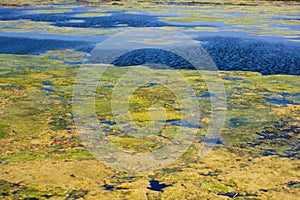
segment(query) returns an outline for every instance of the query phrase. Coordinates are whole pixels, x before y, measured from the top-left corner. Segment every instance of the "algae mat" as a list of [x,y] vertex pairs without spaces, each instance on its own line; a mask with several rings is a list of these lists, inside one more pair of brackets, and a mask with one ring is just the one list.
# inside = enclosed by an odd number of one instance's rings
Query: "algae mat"
[[[222,136],[215,149],[206,158],[199,158],[197,153],[210,120],[210,99],[202,77],[195,76],[192,70],[181,71],[196,91],[201,107],[201,129],[197,129],[198,138],[184,155],[175,163],[163,169],[152,172],[132,174],[117,171],[100,163],[83,146],[73,124],[71,106],[72,88],[79,65],[66,65],[63,60],[51,60],[52,55],[71,54],[68,60],[77,59],[83,54],[69,50],[65,52],[55,51],[39,56],[1,55],[0,63],[7,67],[1,71],[1,196],[7,199],[24,199],[28,198],[45,199],[212,199],[295,199],[299,194],[299,116],[300,110],[298,89],[300,85],[300,77],[290,75],[275,75],[265,76],[252,72],[220,72],[228,95],[227,117]],[[96,107],[101,111],[97,116],[111,141],[125,150],[140,152],[152,151],[166,144],[176,129],[176,124],[169,123],[164,131],[152,138],[136,139],[122,134],[114,124],[111,109],[107,102],[112,93],[110,85],[116,81],[129,67],[113,67],[107,74],[97,89]],[[141,127],[149,122],[149,115],[146,111],[157,99],[150,95],[164,90],[158,85],[146,85],[135,92],[131,98],[132,110],[132,117]],[[178,113],[181,104],[171,102],[172,94],[165,93],[159,100],[165,103],[169,119],[175,120],[181,117]],[[155,70],[159,74],[167,74],[173,72],[166,70]],[[196,127],[185,127],[192,130]]]
[[[83,4],[58,4],[32,8],[18,8],[20,12],[16,15],[14,8],[7,5],[1,9],[0,26],[2,36],[0,62],[0,199],[182,199],[297,199],[300,195],[300,156],[299,152],[300,130],[300,78],[297,74],[299,59],[294,51],[299,37],[298,3],[288,4],[283,8],[279,2],[272,5],[267,3],[247,2],[245,7],[235,2],[214,4],[175,2],[165,5],[146,2],[129,6],[116,1],[103,4]],[[99,161],[89,152],[76,131],[72,109],[73,89],[77,74],[89,51],[93,48],[96,43],[116,33],[126,26],[133,27],[147,26],[160,27],[169,30],[183,31],[197,36],[193,39],[204,40],[198,35],[212,33],[219,34],[226,29],[249,34],[256,39],[263,35],[275,35],[285,45],[271,45],[276,49],[264,54],[269,44],[258,40],[254,43],[240,42],[241,35],[234,35],[235,48],[245,50],[243,44],[251,46],[247,51],[259,50],[260,54],[270,56],[264,60],[258,59],[252,66],[257,65],[261,68],[238,66],[243,54],[233,58],[227,52],[234,52],[232,47],[221,45],[229,41],[215,36],[204,42],[210,52],[220,58],[229,71],[219,71],[219,75],[224,84],[227,104],[225,124],[220,139],[213,141],[215,148],[204,158],[198,155],[211,121],[211,96],[203,77],[196,74],[194,70],[182,69],[177,70],[191,86],[199,106],[199,125],[179,122],[189,117],[181,114],[188,109],[179,102],[173,92],[163,85],[152,81],[145,82],[133,92],[128,100],[131,120],[139,127],[145,127],[151,123],[152,117],[149,111],[157,104],[163,105],[166,114],[163,129],[150,137],[137,138],[121,131],[114,117],[111,102],[115,85],[122,76],[132,69],[148,70],[145,66],[123,66],[122,62],[128,61],[127,57],[120,61],[120,66],[112,66],[106,71],[97,87],[95,95],[95,113],[101,128],[110,142],[119,147],[122,151],[140,153],[153,152],[167,145],[175,137],[179,127],[196,135],[193,142],[182,156],[175,162],[161,169],[148,172],[128,173],[111,168]],[[174,85],[179,84],[173,70],[157,69],[152,71],[155,77],[168,77],[164,80]],[[103,24],[99,27],[95,26],[100,20],[114,19]],[[24,45],[17,45],[15,49],[8,45],[12,41],[17,44],[23,41]],[[127,83],[137,81],[132,77],[127,76]],[[123,119],[128,116],[122,113],[118,118]],[[261,71],[268,62],[268,70]],[[202,70],[203,75],[211,72]],[[282,68],[285,74],[278,74]],[[218,51],[223,48],[230,51]],[[278,29],[273,27],[285,26]],[[33,44],[30,48],[26,44]]]

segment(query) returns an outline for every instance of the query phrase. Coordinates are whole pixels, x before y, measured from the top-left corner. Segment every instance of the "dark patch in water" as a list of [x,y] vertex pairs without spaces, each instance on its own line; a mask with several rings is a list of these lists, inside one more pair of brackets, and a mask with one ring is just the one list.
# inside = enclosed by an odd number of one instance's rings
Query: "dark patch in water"
[[216,144],[223,144],[222,141],[218,138],[209,138],[205,137],[203,141],[203,142],[207,143]]
[[150,180],[150,187],[148,187],[149,190],[160,191],[158,192],[163,192],[163,189],[167,187],[172,186],[172,184],[160,184],[159,181],[154,180]]
[[134,50],[123,55],[116,59],[112,64],[116,65],[117,66],[129,66],[144,65],[148,65],[152,63],[158,64],[162,64],[160,65],[150,66],[160,68],[160,66],[167,66],[171,69],[190,69],[194,70],[196,68],[186,60],[180,56],[171,52],[160,49],[154,49],[148,48],[150,49],[144,49]]
[[22,87],[20,86],[11,85],[9,86],[1,86],[1,89],[7,90],[14,89],[22,90]]
[[267,101],[272,104],[277,104],[281,105],[290,104],[296,104],[294,102],[287,100],[283,98],[266,98],[266,102]]
[[230,198],[233,198],[240,197],[242,196],[237,193],[233,192],[229,192],[225,193],[220,193],[217,195],[226,196]]
[[294,93],[293,96],[300,96],[300,93]]
[[211,172],[207,173],[206,174],[204,173],[199,173],[199,175],[204,176],[216,177],[220,174],[212,172]]
[[87,190],[80,190],[76,191],[71,191],[66,199],[66,200],[77,199],[84,198],[85,195],[89,193],[88,192]]
[[[228,192],[226,193],[219,193],[218,195],[226,196],[230,198],[233,198],[242,197],[244,196],[238,193],[232,192]],[[258,196],[257,194],[247,193],[246,193],[245,197],[256,197]],[[245,198],[247,199],[249,198]]]
[[139,88],[148,88],[153,87],[157,85],[157,83],[151,82],[152,83],[148,83],[148,84],[144,86],[140,86]]
[[0,53],[5,54],[22,54],[37,55],[43,53],[45,53],[50,50],[55,50],[74,49],[80,51],[89,52],[94,48],[94,44],[90,42],[80,41],[67,41],[61,40],[39,39],[32,38],[10,37],[1,37],[0,35]]
[[276,74],[285,74],[300,75],[300,54],[296,52],[300,52],[300,47],[295,45],[280,43],[267,42],[260,40],[246,40],[242,38],[226,37],[203,37],[198,40],[208,42],[202,45],[212,58],[216,64],[219,70],[234,71],[253,71],[262,73],[263,75]]
[[173,126],[182,126],[190,128],[197,128],[195,129],[201,128],[201,126],[196,124],[192,124],[185,121],[180,120],[176,120],[172,119],[170,120],[161,121],[159,122],[164,122],[169,123]]
[[203,94],[199,97],[202,98],[209,98],[214,96],[215,95],[208,93],[204,93],[206,94]]
[[263,131],[257,133],[255,134],[259,137],[251,142],[248,142],[247,145],[251,147],[255,147],[256,149],[260,149],[262,155],[265,156],[276,155],[280,157],[295,158],[300,159],[299,151],[300,149],[299,144],[300,140],[299,136],[300,132],[300,127],[291,125],[289,124],[295,119],[289,118],[284,120],[282,119],[278,121],[273,123],[271,127],[265,127]]
[[46,82],[42,82],[42,85],[47,86],[52,86],[52,82],[48,82],[44,81]]
[[175,111],[183,111],[187,110],[187,108],[174,108]]
[[[72,16],[77,13],[67,12],[69,13],[57,13],[53,14],[37,13],[29,13],[31,14],[24,13],[20,13],[16,16],[15,13],[10,13],[6,15],[1,15],[0,18],[2,20],[15,20],[28,19],[33,21],[46,22],[51,22],[53,25],[61,27],[70,27],[91,28],[115,28],[119,26],[117,25],[123,24],[127,24],[131,27],[159,27],[166,26],[167,23],[159,21],[158,16],[154,16],[137,14],[133,14],[115,13],[110,16],[98,16],[84,17],[80,17]],[[83,22],[72,22],[72,20],[83,20]]]
[[42,195],[43,198],[49,199],[55,195]]
[[265,150],[262,155],[265,156],[269,156],[276,155],[276,151],[274,150]]
[[229,77],[225,77],[225,80],[236,81],[243,80],[243,78]]
[[116,124],[116,122],[110,121],[102,121],[99,123],[108,125],[112,126]]
[[277,93],[279,94],[283,97],[291,96],[290,95],[290,93],[282,92]]
[[174,100],[171,100],[167,102],[172,105],[176,103],[175,102]]
[[300,182],[290,181],[292,182],[288,182],[287,185],[287,187],[292,188],[300,188]]
[[65,61],[64,64],[69,65],[77,65],[82,64],[82,61],[75,61],[71,62]]
[[101,86],[104,88],[108,88],[109,89],[115,87],[112,85],[108,85],[106,84]]
[[106,185],[102,186],[102,188],[109,191],[112,191],[116,188],[113,186],[105,184]]
[[264,192],[268,192],[268,190],[266,189],[260,189],[260,191]]
[[48,88],[42,88],[42,90],[47,92],[51,93],[55,92],[55,90]]

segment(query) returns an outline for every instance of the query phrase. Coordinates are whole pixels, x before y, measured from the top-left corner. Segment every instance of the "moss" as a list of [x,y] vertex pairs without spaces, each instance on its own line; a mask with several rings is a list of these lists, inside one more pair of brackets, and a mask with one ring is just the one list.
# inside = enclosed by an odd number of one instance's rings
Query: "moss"
[[128,151],[143,152],[147,152],[152,151],[162,146],[161,142],[159,140],[155,140],[156,138],[151,139],[151,138],[148,139],[144,138],[144,139],[129,137],[118,137],[108,136],[109,140],[117,146],[123,148],[123,149]]
[[[52,152],[51,152],[49,157],[57,159],[66,159],[83,160],[93,160],[94,158],[90,151],[84,150],[75,150],[69,149],[71,150],[63,151],[58,152],[60,151],[55,150]],[[64,149],[62,148],[58,148],[62,150]]]
[[[300,78],[299,76],[285,75],[271,75],[267,76],[259,76],[246,78],[246,80],[250,82],[250,84],[251,84],[262,87],[275,92],[281,92],[296,93],[298,88],[300,87]],[[274,82],[278,83],[279,84],[274,84]]]
[[[180,72],[194,89],[199,102],[199,108],[203,122],[201,129],[184,127],[186,131],[197,133],[196,140],[181,158],[166,169],[140,174],[130,179],[130,174],[122,174],[99,164],[90,152],[84,149],[79,136],[75,134],[71,108],[72,89],[80,63],[84,61],[85,53],[70,49],[50,51],[40,56],[0,54],[1,71],[0,96],[0,135],[1,139],[0,150],[0,174],[2,179],[9,180],[0,182],[0,189],[4,198],[11,199],[37,198],[70,199],[84,198],[89,199],[138,199],[142,198],[157,199],[222,199],[227,198],[219,194],[234,193],[240,194],[234,199],[245,199],[252,198],[248,194],[257,194],[259,199],[269,199],[275,196],[281,199],[293,199],[299,195],[297,183],[289,188],[284,187],[287,180],[297,180],[297,175],[299,162],[295,159],[284,158],[288,150],[292,156],[298,155],[297,151],[290,148],[291,144],[297,148],[299,120],[299,109],[297,105],[278,105],[269,103],[265,100],[266,96],[281,98],[280,92],[293,93],[299,92],[299,76],[278,75],[264,76],[255,72],[220,72],[228,95],[227,116],[220,145],[204,158],[199,158],[200,142],[206,133],[211,116],[210,98],[200,97],[208,92],[204,79],[192,71],[180,70]],[[164,87],[164,83],[173,84],[174,90],[180,93],[176,77],[172,76],[172,72],[167,70],[154,70],[154,77],[166,77],[163,84],[152,85],[147,83],[136,89],[128,101],[130,110],[130,116],[137,125],[145,128],[151,121],[151,108],[158,103],[165,109],[167,122],[163,129],[152,135],[142,138],[127,136],[115,123],[111,102],[114,86],[118,80],[133,67],[111,67],[105,73],[98,87],[95,102],[96,113],[101,126],[108,129],[107,136],[111,142],[125,151],[145,153],[157,150],[170,142],[174,138],[179,127],[171,122],[187,118],[181,113],[186,107],[180,104],[173,92]],[[159,9],[152,2],[133,5],[132,9],[142,10],[147,12],[164,13],[174,8],[180,16],[165,18],[170,21],[187,23],[202,21],[224,21],[229,24],[235,24],[240,28],[251,28],[247,31],[254,34],[273,34],[293,38],[298,32],[286,28],[274,29],[259,22],[284,23],[282,21],[269,18],[277,13],[288,14],[294,13],[297,8],[289,5],[282,7],[259,5],[260,6],[209,5],[182,9],[182,6],[163,6]],[[108,30],[87,28],[57,27],[48,23],[25,20],[0,21],[4,24],[3,31],[31,32],[80,35],[108,35],[120,29]],[[173,186],[165,188],[163,193],[147,190],[150,178]],[[107,14],[99,11],[113,7],[107,5],[80,16],[85,17]],[[219,29],[208,27],[194,27],[187,31],[216,31]],[[274,150],[277,156],[262,156],[264,151]],[[236,17],[228,17],[232,10],[244,15]],[[107,191],[103,185],[109,185],[115,189]],[[296,96],[285,97],[297,103]],[[128,77],[128,83],[134,82],[136,77]],[[184,30],[176,27],[164,27],[166,29]],[[220,15],[211,15],[212,10],[218,11]],[[129,7],[125,5],[115,8],[121,10]],[[263,9],[267,14],[256,15]],[[282,141],[283,136],[292,137]],[[239,78],[237,82],[229,78]],[[269,132],[262,136],[257,134]],[[21,182],[22,186],[13,184]],[[51,84],[43,85],[43,81]],[[49,92],[42,89],[54,90]],[[289,22],[294,25],[295,20]]]
[[220,184],[202,183],[204,184],[201,184],[200,188],[205,189],[211,191],[223,192],[224,193],[233,192],[233,188],[231,188],[231,187]]
[[0,138],[4,138],[8,136],[9,132],[9,126],[7,124],[0,121]]
[[31,152],[27,151],[28,152],[21,152],[9,154],[5,156],[2,156],[2,160],[3,158],[4,162],[13,163],[20,163],[22,162],[34,160],[39,158],[43,158],[45,156],[41,155],[35,154]]
[[293,189],[300,188],[300,183],[296,184],[295,184],[289,188]]
[[1,193],[0,195],[5,199],[13,198],[14,199],[47,199],[51,198],[60,199],[75,199],[82,198],[89,192],[84,190],[63,191],[59,192],[51,191],[41,191],[37,189],[19,185],[21,184],[12,183],[2,180],[0,180],[0,187]]

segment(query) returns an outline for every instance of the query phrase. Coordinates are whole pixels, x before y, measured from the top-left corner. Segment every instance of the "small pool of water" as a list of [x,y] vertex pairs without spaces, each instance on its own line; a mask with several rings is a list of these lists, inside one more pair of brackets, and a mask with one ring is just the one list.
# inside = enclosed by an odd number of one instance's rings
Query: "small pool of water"
[[46,82],[42,82],[42,85],[45,86],[52,86],[52,82],[44,81]]
[[55,92],[55,90],[50,88],[42,88],[41,90],[45,91],[49,93],[51,93]]
[[273,104],[283,105],[288,104],[295,104],[294,102],[287,100],[284,98],[266,98],[265,100],[270,103]]
[[153,87],[157,85],[157,83],[153,82],[149,83],[146,85],[138,87],[140,88],[148,88]]
[[214,95],[209,93],[205,93],[201,95],[200,98],[207,98],[214,97]]
[[160,184],[159,181],[155,180],[150,180],[150,187],[148,187],[149,190],[160,191],[158,192],[163,192],[163,189],[167,187],[172,186],[172,184]]

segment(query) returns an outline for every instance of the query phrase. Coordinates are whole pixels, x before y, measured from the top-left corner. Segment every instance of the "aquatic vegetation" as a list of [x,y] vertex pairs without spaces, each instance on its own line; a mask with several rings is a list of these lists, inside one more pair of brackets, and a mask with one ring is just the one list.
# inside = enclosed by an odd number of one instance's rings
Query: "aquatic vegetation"
[[[73,87],[78,70],[85,61],[86,52],[70,48],[56,50],[52,49],[33,55],[0,54],[0,197],[6,199],[181,199],[294,199],[300,196],[299,183],[299,161],[300,101],[299,97],[300,77],[295,75],[261,75],[274,73],[273,65],[262,65],[267,71],[259,70],[254,63],[248,64],[253,68],[242,68],[246,71],[218,71],[225,85],[227,97],[227,109],[227,115],[221,138],[207,141],[218,143],[206,158],[199,158],[199,152],[211,121],[211,95],[201,74],[210,75],[210,71],[177,70],[178,74],[174,76],[174,70],[160,69],[152,70],[153,74],[158,80],[144,81],[128,75],[126,80],[118,80],[132,69],[138,68],[147,73],[148,68],[144,66],[121,67],[111,66],[103,75],[96,89],[95,100],[95,112],[99,125],[110,142],[125,151],[132,153],[142,153],[153,152],[171,143],[180,128],[191,133],[195,137],[192,144],[178,160],[165,168],[151,172],[142,172],[135,174],[120,172],[101,164],[84,146],[74,124],[72,109]],[[83,4],[95,6],[86,12],[77,11],[78,5],[47,5],[34,9],[35,14],[48,15],[52,14],[72,16],[65,21],[75,26],[84,20],[95,17],[109,17],[117,13],[125,13],[129,19],[151,15],[153,20],[157,17],[168,22],[160,24],[164,29],[191,32],[196,39],[202,32],[216,32],[224,30],[233,30],[261,35],[277,35],[298,41],[299,31],[287,25],[297,25],[298,4],[288,4],[284,7],[260,2],[242,2],[243,6],[233,1],[228,4],[217,2],[210,4],[198,2],[171,2],[158,8],[161,2],[140,2],[129,6],[123,1],[111,1],[104,4]],[[6,32],[60,34],[64,35],[91,36],[110,35],[121,30],[121,28],[95,28],[61,27],[49,22],[25,20],[0,20],[0,30]],[[199,102],[199,124],[189,123],[185,111],[191,109],[191,105],[179,102],[175,94],[184,92],[177,78],[180,73],[194,91],[193,100]],[[124,87],[132,85],[137,86],[128,99],[118,101],[119,105],[128,105],[129,115],[125,113],[115,114],[112,108],[112,100],[116,84]],[[162,128],[158,131],[149,128],[147,134],[141,135],[135,129],[148,127],[153,121]],[[276,70],[290,74],[297,72],[297,65],[292,66],[290,61],[288,66],[284,65]],[[222,42],[241,45],[241,40],[218,40]],[[121,124],[129,120],[134,123],[127,126]],[[17,0],[8,3],[25,3]],[[273,49],[286,48],[279,45]],[[277,59],[267,59],[269,63]],[[289,59],[298,59],[288,55]],[[251,72],[247,70],[256,70],[260,72]]]
[[54,14],[63,13],[72,12],[72,10],[66,10],[68,9],[62,10],[57,9],[55,10],[49,10],[45,9],[43,10],[30,10],[30,12],[35,13],[50,14]]
[[218,14],[220,15],[212,14],[194,14],[192,15],[180,17],[167,17],[163,18],[164,21],[171,22],[181,22],[185,23],[200,22],[219,22],[223,21],[223,20],[226,15]]
[[200,188],[205,189],[211,191],[223,192],[224,193],[233,192],[233,189],[230,187],[219,184],[213,185],[215,184],[208,183],[205,183],[201,184]]
[[[94,36],[113,35],[117,33],[118,32],[118,28],[111,29],[97,28],[91,28],[69,27],[63,27],[55,26],[48,22],[35,21],[27,20],[29,19],[25,20],[0,20],[0,24],[5,24],[5,26],[0,26],[0,30],[6,32],[28,33],[30,33],[53,34],[65,35],[82,36]],[[73,18],[76,19],[76,17]]]
[[108,13],[104,13],[106,12],[102,13],[88,13],[80,14],[76,14],[75,17],[98,17],[105,16],[109,16],[112,14]]
[[9,132],[8,134],[9,126],[8,125],[2,122],[0,124],[0,138],[4,138],[8,136]]

